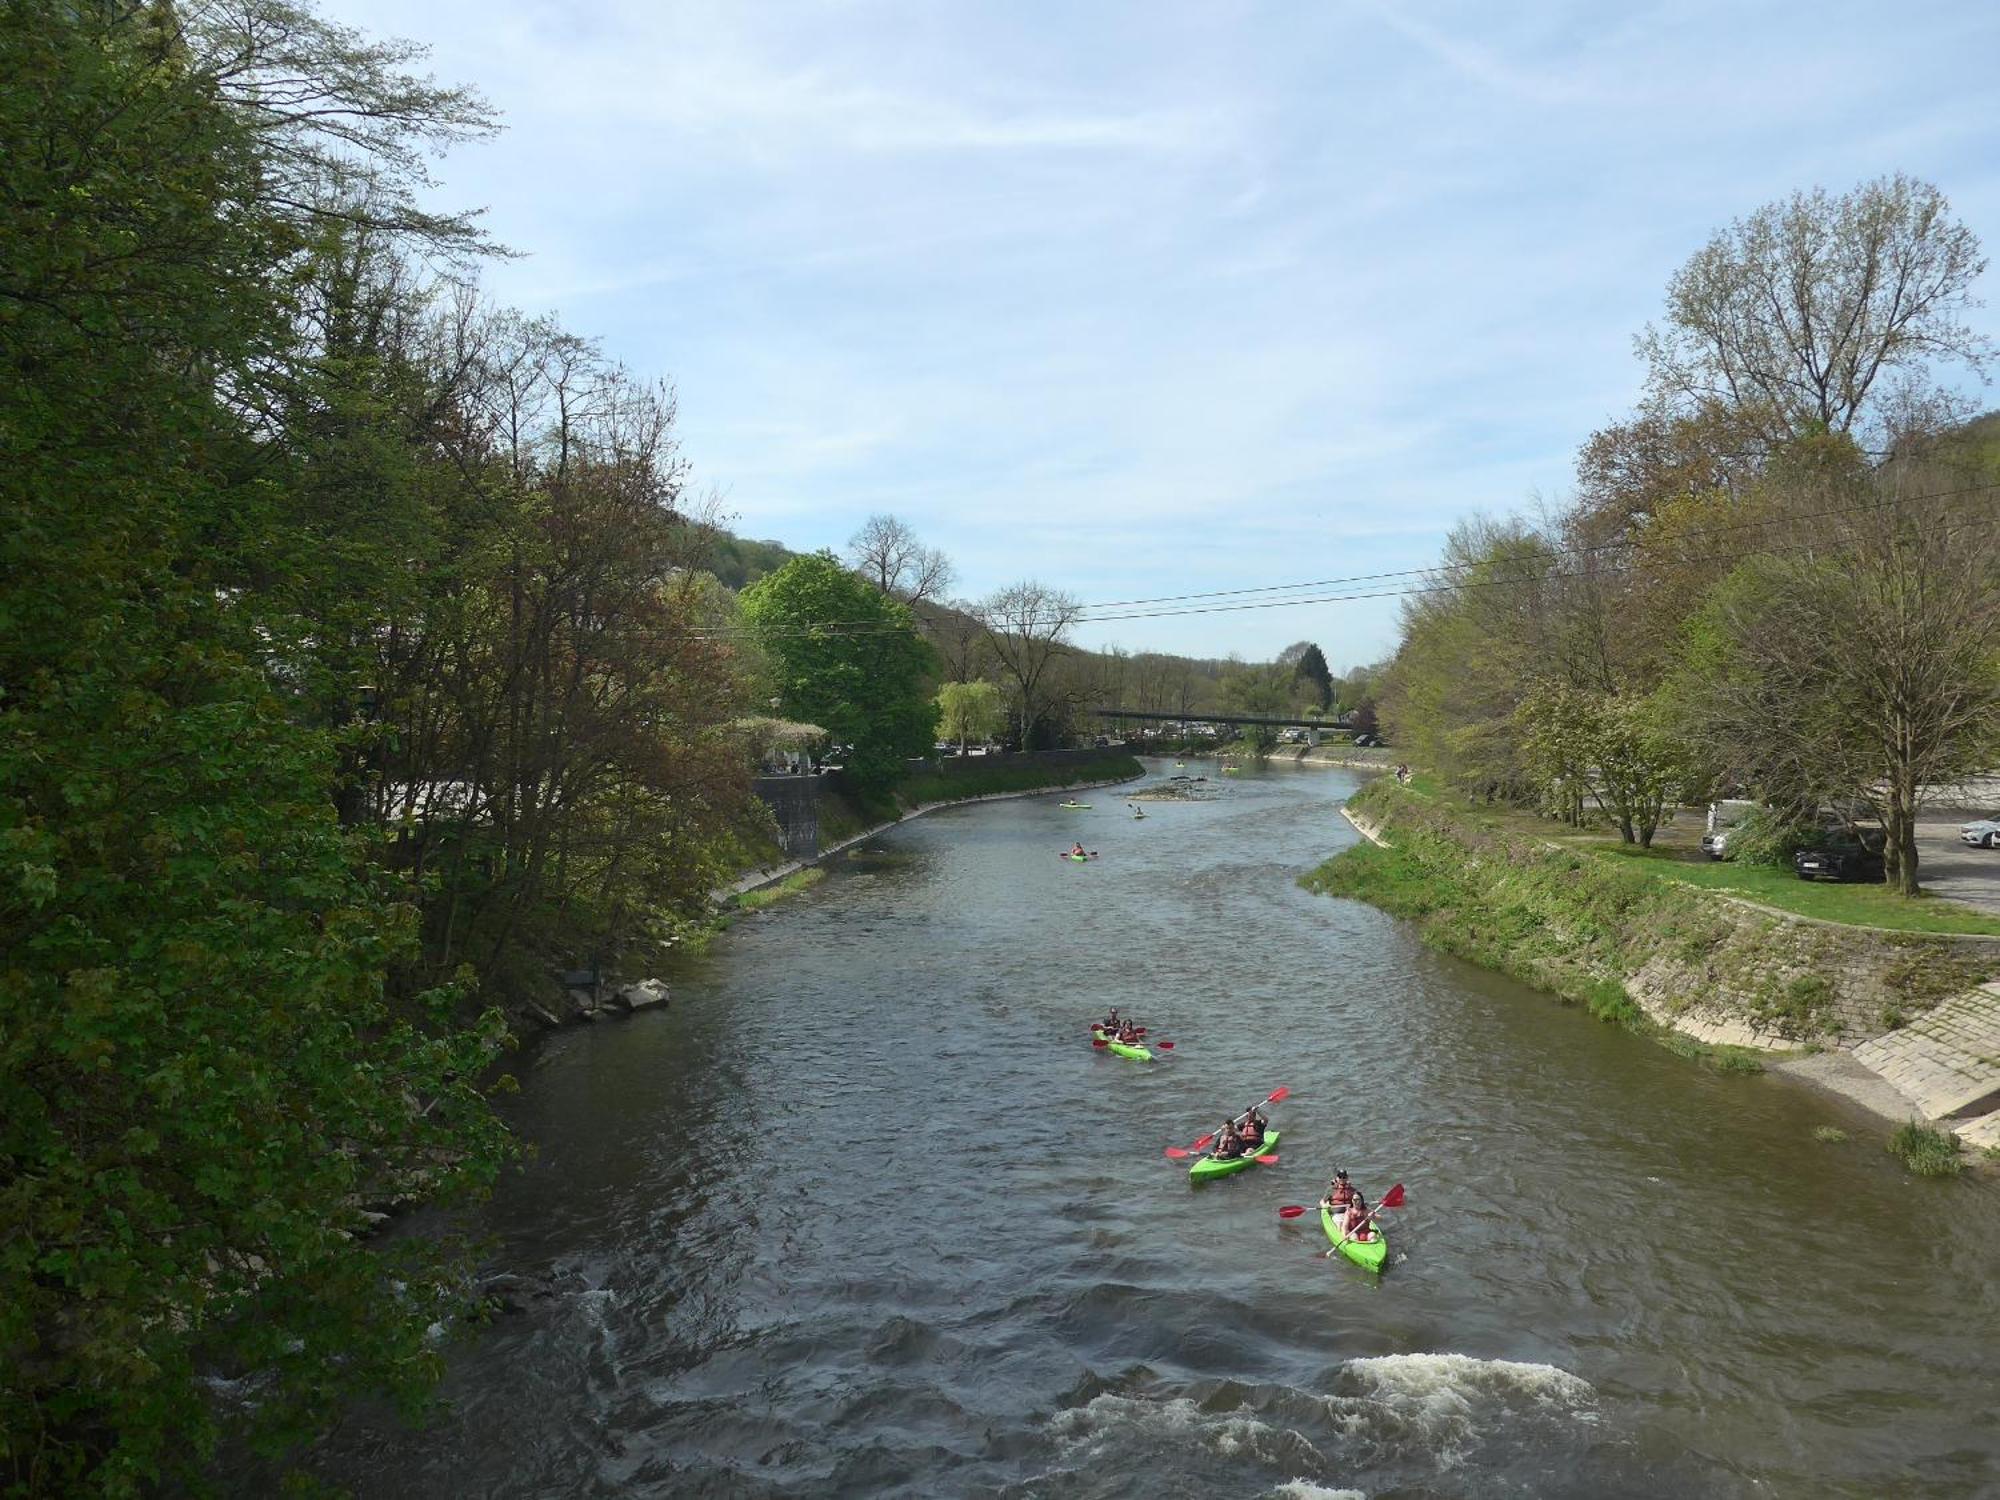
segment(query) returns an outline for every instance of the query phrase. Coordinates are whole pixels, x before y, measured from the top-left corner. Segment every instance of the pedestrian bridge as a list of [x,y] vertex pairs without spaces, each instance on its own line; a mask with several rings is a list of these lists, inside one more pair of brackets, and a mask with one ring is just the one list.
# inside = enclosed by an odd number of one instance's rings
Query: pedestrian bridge
[[1311,729],[1327,733],[1345,735],[1353,732],[1350,727],[1329,720],[1298,717],[1284,717],[1220,711],[1182,714],[1173,712],[1147,711],[1113,707],[1090,708],[1089,713],[1100,718],[1176,724],[1184,726],[1191,723],[1218,723]]

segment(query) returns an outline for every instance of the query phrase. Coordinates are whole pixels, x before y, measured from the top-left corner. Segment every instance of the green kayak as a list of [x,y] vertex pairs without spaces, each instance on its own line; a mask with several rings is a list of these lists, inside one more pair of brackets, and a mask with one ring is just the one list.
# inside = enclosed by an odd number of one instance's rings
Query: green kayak
[[1276,1150],[1280,1132],[1275,1129],[1269,1129],[1257,1149],[1236,1158],[1220,1159],[1210,1156],[1196,1161],[1189,1167],[1190,1182],[1201,1182],[1229,1175],[1252,1166],[1256,1156]]
[[1321,1207],[1321,1216],[1323,1228],[1330,1242],[1337,1246],[1341,1254],[1365,1269],[1379,1273],[1386,1259],[1387,1241],[1378,1219],[1370,1225],[1371,1239],[1363,1242],[1350,1237],[1343,1241],[1339,1220],[1327,1208]]
[[1107,1040],[1106,1045],[1110,1051],[1127,1058],[1135,1060],[1152,1060],[1152,1054],[1150,1050],[1142,1046],[1129,1045],[1115,1040]]

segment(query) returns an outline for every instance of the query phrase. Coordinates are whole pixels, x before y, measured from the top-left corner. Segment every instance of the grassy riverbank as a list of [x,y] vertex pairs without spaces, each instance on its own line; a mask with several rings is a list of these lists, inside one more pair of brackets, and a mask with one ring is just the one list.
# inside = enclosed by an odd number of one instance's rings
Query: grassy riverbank
[[749,912],[760,910],[813,887],[826,878],[824,869],[814,866],[799,870],[769,885],[738,893],[735,899],[738,910]]
[[[1810,924],[1720,899],[1714,886],[1687,875],[1704,869],[1665,858],[1635,858],[1577,839],[1554,837],[1536,819],[1464,805],[1423,783],[1408,788],[1385,779],[1364,788],[1349,805],[1357,818],[1378,828],[1391,847],[1361,844],[1317,868],[1302,883],[1324,894],[1360,899],[1413,922],[1430,945],[1587,1007],[1595,1015],[1645,1032],[1671,1028],[1700,1037],[1770,1046],[1852,1044],[2000,973],[2000,944],[1954,935],[2000,929],[1976,914],[1939,902],[1922,908],[1933,927],[1906,931],[1832,924],[1833,904],[1821,904]],[[1750,1067],[1748,1054],[1706,1051],[1702,1054],[1731,1067]],[[1806,887],[1833,897],[1853,889]],[[1762,901],[1762,889],[1741,893]]]
[[1644,877],[1720,892],[1816,920],[1918,933],[2000,934],[2000,917],[1935,896],[1904,897],[1880,883],[1824,883],[1798,880],[1791,871],[1770,866],[1713,861],[1699,851],[1692,836],[1676,838],[1665,832],[1650,849],[1623,843],[1610,829],[1595,827],[1581,830],[1510,807],[1466,804],[1422,776],[1401,792],[1414,799],[1450,808],[1457,823],[1546,842],[1598,858],[1615,860]]

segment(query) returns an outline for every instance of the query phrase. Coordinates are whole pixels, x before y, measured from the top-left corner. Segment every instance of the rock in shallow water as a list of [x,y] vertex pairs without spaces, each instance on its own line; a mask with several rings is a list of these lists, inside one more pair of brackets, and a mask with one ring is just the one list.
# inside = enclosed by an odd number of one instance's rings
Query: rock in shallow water
[[633,1011],[667,1004],[669,992],[665,982],[657,979],[646,979],[619,987],[612,996],[613,1002],[628,1010]]

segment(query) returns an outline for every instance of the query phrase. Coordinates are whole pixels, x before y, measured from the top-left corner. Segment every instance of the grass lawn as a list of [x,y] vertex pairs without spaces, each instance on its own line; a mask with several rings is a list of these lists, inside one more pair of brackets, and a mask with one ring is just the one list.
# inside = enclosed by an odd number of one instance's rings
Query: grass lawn
[[[1601,857],[1619,860],[1662,878],[1730,894],[1799,915],[1842,923],[1914,932],[2000,934],[2000,917],[1937,897],[1906,898],[1879,884],[1837,884],[1805,881],[1774,867],[1711,861],[1683,838],[1648,850],[1621,843],[1613,832],[1602,829],[1579,830],[1517,810],[1461,804],[1458,810],[1467,817],[1510,832],[1537,837]],[[1448,795],[1425,775],[1410,790],[1423,797],[1449,801]]]
[[1839,884],[1805,881],[1777,868],[1711,861],[1702,855],[1691,859],[1670,850],[1648,850],[1600,840],[1572,840],[1608,857],[1627,859],[1666,878],[1721,891],[1801,915],[1834,921],[1916,932],[2000,934],[2000,918],[1938,897],[1906,898],[1878,883]]

